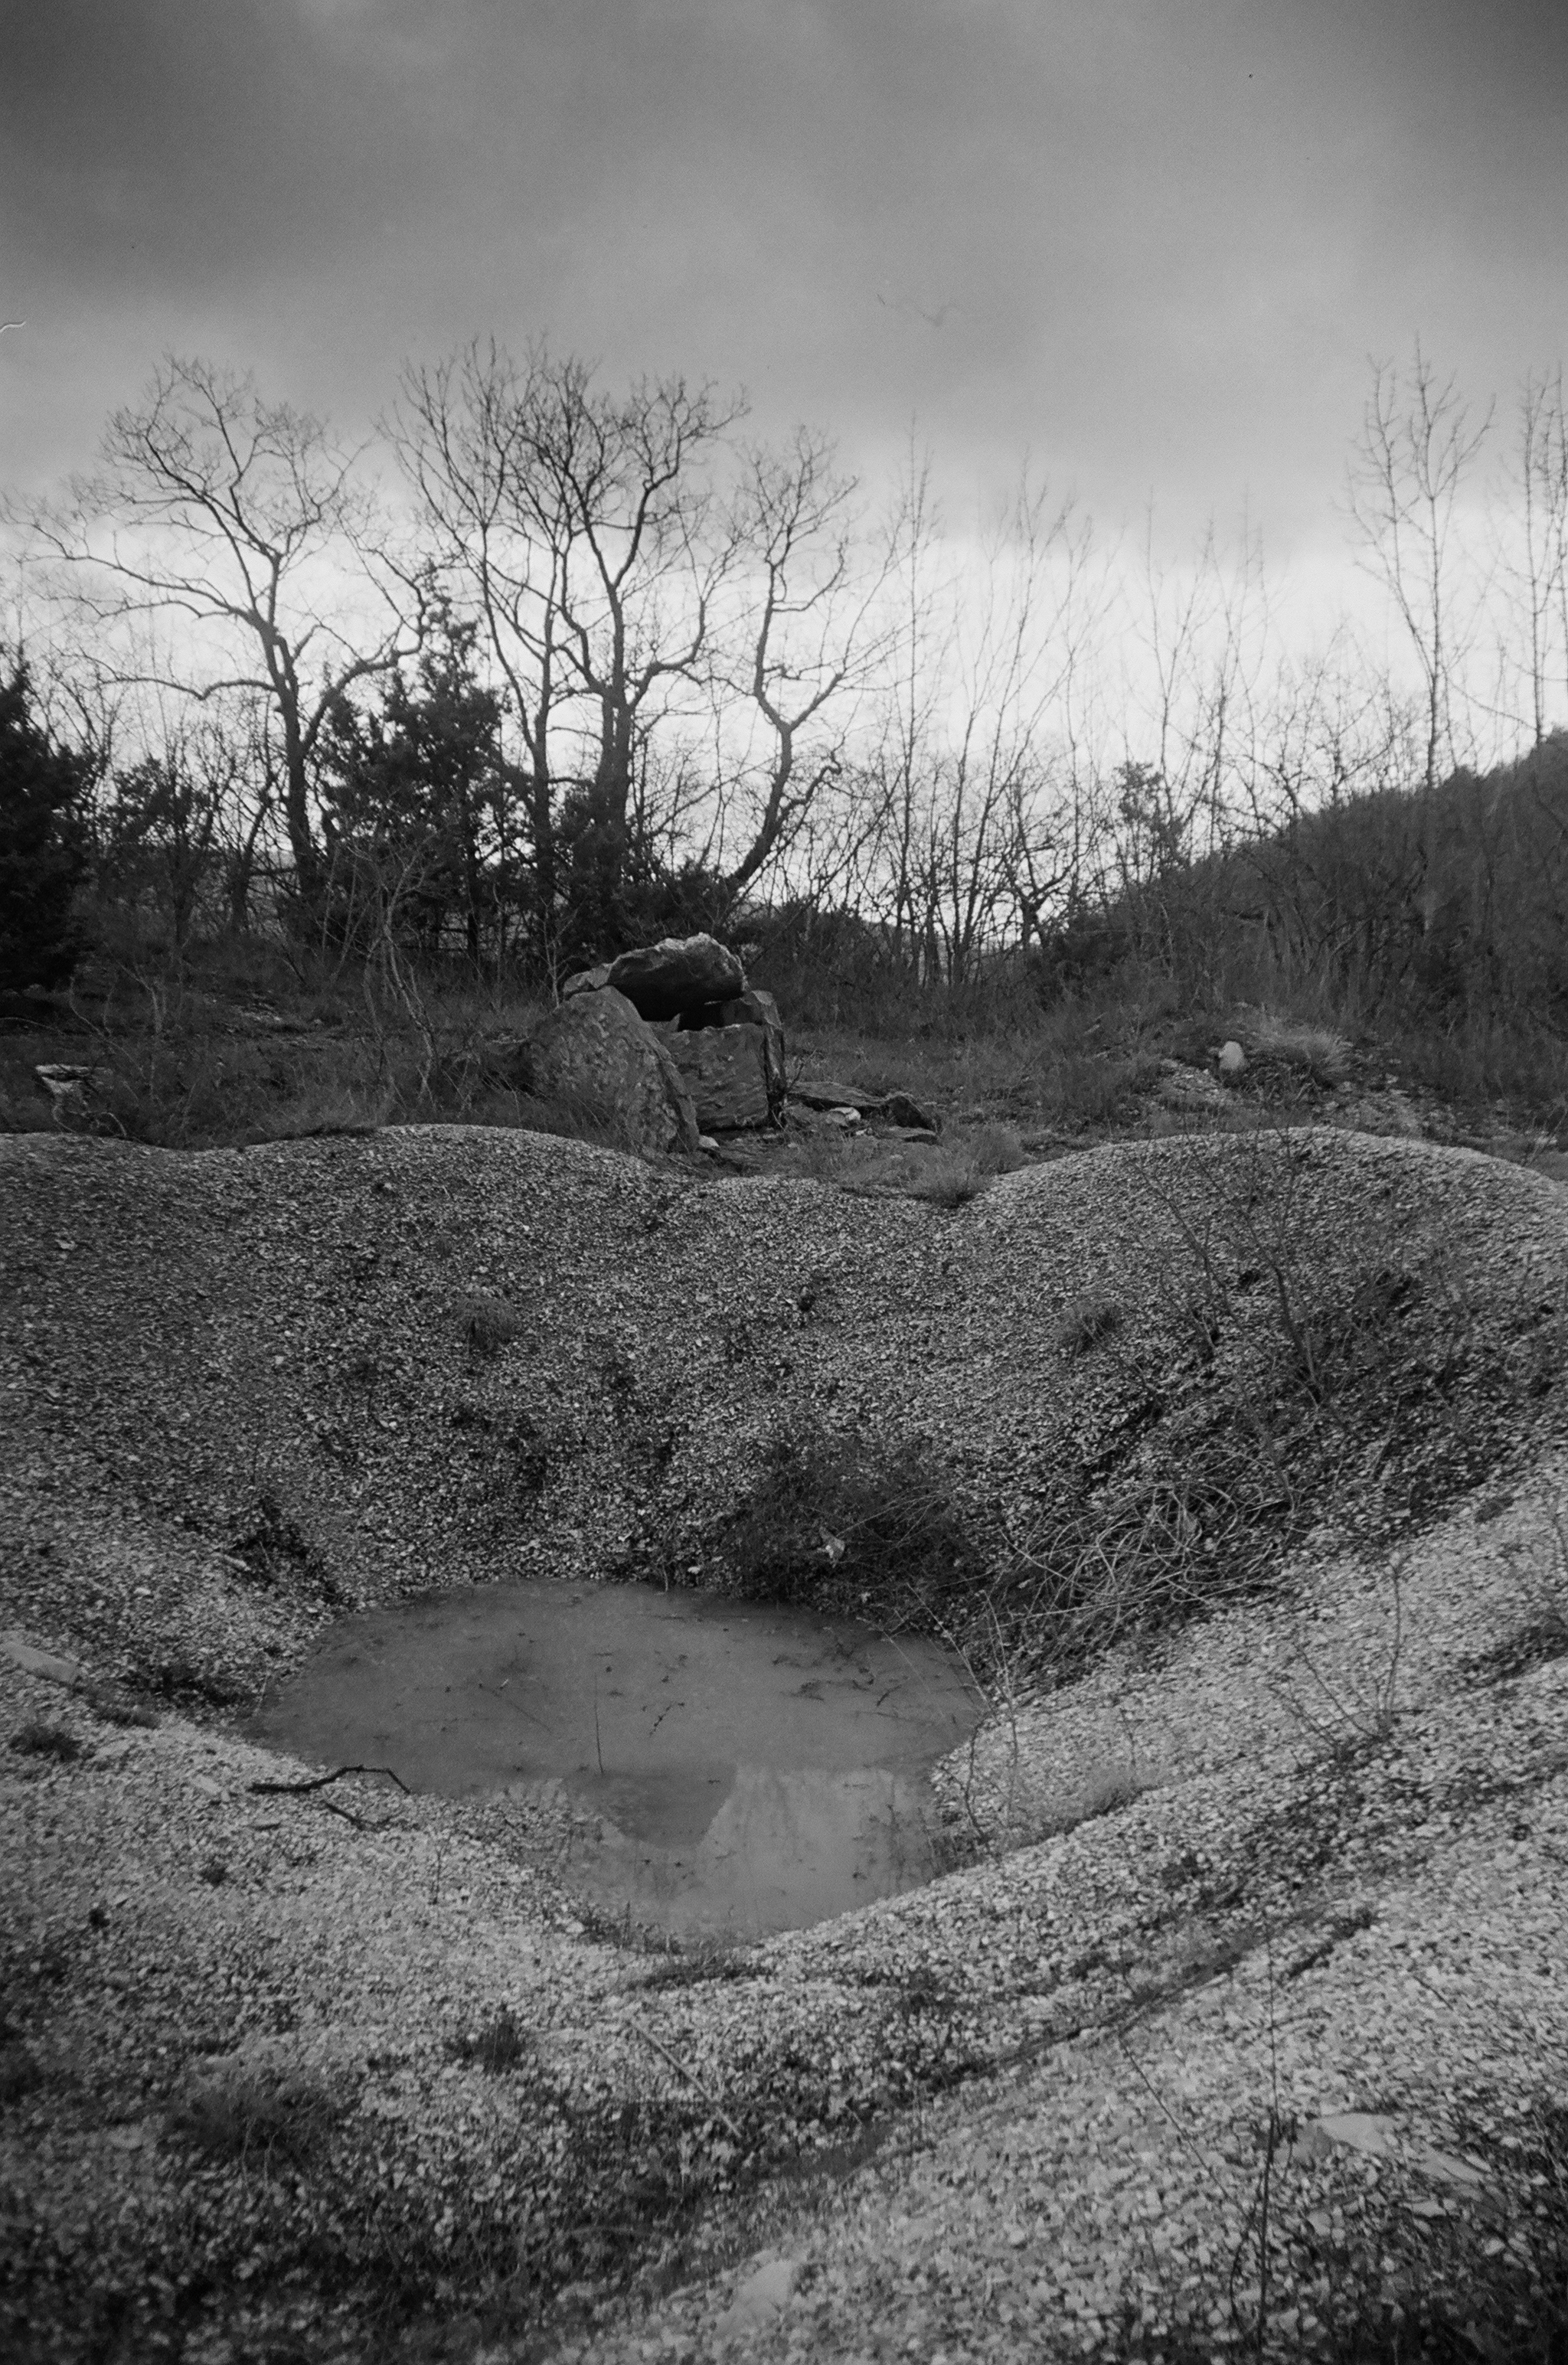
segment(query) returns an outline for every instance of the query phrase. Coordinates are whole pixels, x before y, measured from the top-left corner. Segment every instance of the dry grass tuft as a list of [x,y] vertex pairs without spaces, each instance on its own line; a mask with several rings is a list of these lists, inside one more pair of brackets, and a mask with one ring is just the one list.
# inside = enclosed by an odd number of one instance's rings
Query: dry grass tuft
[[1088,1294],[1073,1299],[1063,1310],[1055,1331],[1058,1343],[1069,1353],[1082,1355],[1120,1325],[1122,1311],[1114,1300],[1103,1295]]
[[1274,1059],[1305,1072],[1315,1083],[1327,1086],[1341,1082],[1350,1072],[1351,1048],[1342,1037],[1326,1027],[1306,1026],[1264,1010],[1242,1030],[1249,1048],[1254,1055]]
[[973,1156],[956,1149],[944,1151],[929,1160],[924,1169],[907,1186],[908,1195],[944,1208],[954,1209],[973,1200],[988,1189],[994,1177]]
[[258,2072],[237,2072],[210,2084],[191,2087],[171,2118],[172,2130],[191,2147],[211,2158],[269,2176],[277,2171],[308,2172],[319,2167],[332,2131],[342,2115],[343,2105],[322,2080],[303,2074],[275,2077]]
[[21,1727],[11,1738],[9,1747],[17,1753],[53,1759],[62,1764],[73,1763],[84,1754],[84,1745],[80,1740],[62,1727],[35,1718]]
[[490,2076],[505,2075],[533,2057],[532,2042],[506,2006],[476,2035],[465,2034],[450,2042],[446,2048],[448,2058],[463,2066],[476,2066]]
[[463,1336],[472,1351],[482,1356],[494,1356],[522,1334],[525,1326],[521,1316],[509,1300],[490,1294],[477,1294],[464,1297],[456,1307]]

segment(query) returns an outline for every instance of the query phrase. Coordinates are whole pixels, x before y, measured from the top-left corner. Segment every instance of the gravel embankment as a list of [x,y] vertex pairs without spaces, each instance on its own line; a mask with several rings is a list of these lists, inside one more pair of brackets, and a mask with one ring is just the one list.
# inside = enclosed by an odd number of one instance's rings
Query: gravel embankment
[[[1372,2306],[1416,2305],[1458,2276],[1532,2304],[1543,2124],[1568,2107],[1562,1946],[1568,1840],[1568,1609],[1555,1362],[1566,1204],[1549,1183],[1465,1154],[1314,1136],[1287,1243],[1330,1311],[1403,1258],[1425,1291],[1388,1289],[1319,1351],[1350,1355],[1375,1327],[1389,1417],[1274,1590],[1166,1639],[1139,1637],[1058,1697],[1019,1703],[945,1775],[956,1824],[999,1852],[925,1890],[715,1964],[673,1964],[588,1937],[544,1838],[479,1810],[348,1782],[311,1798],[251,1790],[286,1773],[224,1727],[343,1605],[478,1575],[594,1566],[670,1524],[700,1540],[782,1427],[820,1417],[938,1442],[992,1533],[1027,1533],[1070,1468],[1115,1480],[1200,1444],[1239,1380],[1278,1363],[1277,1326],[1225,1239],[1225,1320],[1194,1349],[1182,1252],[1209,1150],[1127,1147],[1032,1171],[953,1215],[797,1184],[700,1185],[569,1144],[436,1129],[180,1160],[83,1142],[0,1144],[9,1469],[0,1498],[0,1628],[83,1667],[73,1688],[11,1667],[0,1691],[5,1738],[64,1736],[0,1756],[0,1840],[7,1857],[0,2319],[22,2356],[381,2357],[415,2324],[426,2355],[964,2357],[1161,2353],[1178,2336],[1224,2348],[1258,2301],[1257,2130],[1277,2113],[1270,2281],[1281,2354],[1335,2320],[1316,2284],[1370,2274]],[[1084,1356],[1057,1343],[1061,1308],[1087,1292],[1114,1297],[1120,1326]],[[516,1335],[469,1343],[474,1296],[508,1298]],[[111,1722],[132,1696],[165,1704],[152,1727]]]

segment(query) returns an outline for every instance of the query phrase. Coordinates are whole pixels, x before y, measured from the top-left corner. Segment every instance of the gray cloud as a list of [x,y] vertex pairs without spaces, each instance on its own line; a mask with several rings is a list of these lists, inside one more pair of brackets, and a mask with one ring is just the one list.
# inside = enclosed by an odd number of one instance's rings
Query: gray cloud
[[427,166],[398,56],[382,39],[357,41],[350,12],[217,0],[193,9],[178,0],[51,0],[47,9],[15,0],[0,13],[6,69],[0,107],[4,163],[0,175],[13,266],[55,276],[61,295],[76,305],[136,290],[198,297],[218,286],[331,252],[352,264],[353,246],[390,213],[416,211],[428,187]]
[[270,382],[362,423],[386,400],[402,354],[432,352],[477,329],[588,350],[615,372],[678,367],[749,385],[765,424],[811,415],[868,457],[890,453],[914,420],[956,470],[1003,474],[1025,448],[1108,508],[1135,508],[1150,490],[1183,514],[1250,498],[1288,538],[1309,533],[1332,490],[1371,351],[1406,350],[1414,332],[1484,389],[1561,347],[1565,279],[1562,159],[1568,19],[1532,2],[1486,10],[1409,0],[56,0],[49,6],[2,5],[6,309],[45,324],[0,346],[11,474],[79,456],[80,435],[172,343],[253,360]]

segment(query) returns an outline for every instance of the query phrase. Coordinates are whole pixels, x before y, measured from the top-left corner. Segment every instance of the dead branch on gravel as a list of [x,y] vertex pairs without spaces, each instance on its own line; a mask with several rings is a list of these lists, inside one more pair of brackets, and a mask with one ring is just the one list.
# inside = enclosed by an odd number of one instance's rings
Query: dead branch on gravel
[[259,1795],[304,1795],[319,1791],[346,1776],[360,1774],[382,1774],[391,1779],[404,1795],[412,1795],[408,1787],[390,1766],[356,1764],[341,1766],[323,1776],[297,1782],[253,1782],[247,1786],[250,1793]]
[[[1409,1556],[1401,1552],[1391,1561],[1387,1574],[1392,1600],[1391,1630],[1375,1653],[1367,1647],[1347,1676],[1332,1683],[1305,1642],[1297,1642],[1285,1678],[1272,1680],[1271,1687],[1298,1721],[1321,1744],[1331,1748],[1382,1740],[1397,1721],[1400,1669],[1404,1642],[1404,1578]],[[1298,1668],[1320,1697],[1312,1708],[1307,1707],[1289,1679]]]
[[726,2127],[737,2144],[742,2141],[741,2129],[691,2070],[650,2030],[640,2023],[633,2022],[631,2025],[634,2034],[643,2038],[693,2090]]

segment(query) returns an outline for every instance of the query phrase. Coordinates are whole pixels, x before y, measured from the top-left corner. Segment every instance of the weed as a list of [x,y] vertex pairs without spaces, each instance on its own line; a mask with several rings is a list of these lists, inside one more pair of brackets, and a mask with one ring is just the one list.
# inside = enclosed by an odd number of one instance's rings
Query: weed
[[1301,1024],[1264,1010],[1242,1024],[1239,1029],[1246,1046],[1254,1057],[1271,1059],[1302,1072],[1318,1086],[1329,1086],[1344,1080],[1351,1065],[1350,1047],[1343,1037],[1326,1027]]
[[43,2083],[43,2072],[30,2050],[17,2040],[0,2041],[0,2108],[9,2107],[24,2100]]
[[182,1655],[152,1664],[141,1671],[141,1681],[151,1695],[168,1704],[180,1706],[201,1705],[219,1709],[234,1706],[250,1698],[249,1688]]
[[86,1687],[83,1696],[94,1714],[105,1722],[124,1729],[154,1729],[159,1721],[155,1711],[141,1702],[129,1698],[105,1686],[95,1685]]
[[998,1624],[995,1651],[1062,1678],[1128,1633],[1152,1631],[1243,1596],[1271,1570],[1282,1541],[1301,1524],[1297,1503],[1287,1475],[1256,1452],[1249,1437],[1216,1432],[1195,1440],[1170,1474],[1131,1474],[1118,1484],[1064,1495],[1039,1511],[991,1589]]
[[522,1335],[525,1326],[522,1317],[510,1301],[495,1295],[475,1294],[460,1299],[456,1311],[462,1336],[473,1352],[483,1357],[493,1357]]
[[640,1149],[634,1125],[624,1109],[607,1097],[580,1093],[572,1095],[521,1096],[498,1121],[515,1125],[519,1129],[633,1153]]
[[173,2113],[170,2126],[176,2137],[207,2157],[269,2176],[281,2169],[306,2174],[319,2167],[332,2131],[342,2114],[343,2104],[322,2080],[305,2075],[271,2077],[262,2072],[236,2073],[223,2079],[190,2088]]
[[274,1486],[263,1486],[256,1493],[252,1515],[240,1530],[230,1549],[233,1556],[248,1567],[253,1577],[268,1586],[282,1578],[306,1578],[330,1605],[344,1597],[336,1579],[331,1575],[320,1548]]
[[1338,1749],[1383,1740],[1397,1721],[1404,1635],[1404,1556],[1395,1556],[1387,1572],[1388,1604],[1383,1637],[1374,1648],[1363,1643],[1353,1666],[1332,1678],[1305,1642],[1298,1639],[1285,1671],[1274,1685],[1300,1722],[1324,1744]]
[[61,1764],[73,1763],[84,1754],[84,1743],[64,1728],[35,1719],[23,1725],[10,1739],[9,1746],[17,1753],[52,1759]]
[[763,1476],[721,1530],[710,1555],[726,1586],[748,1597],[790,1601],[808,1598],[902,1623],[918,1605],[928,1607],[972,1583],[980,1570],[979,1553],[937,1459],[925,1440],[886,1441],[834,1437],[811,1429],[782,1434],[773,1442]]
[[825,1183],[834,1183],[843,1180],[848,1169],[852,1153],[849,1141],[838,1131],[812,1131],[791,1146],[785,1170],[798,1176]]
[[1512,1681],[1534,1668],[1568,1656],[1568,1619],[1560,1612],[1549,1612],[1545,1617],[1522,1623],[1489,1651],[1469,1664],[1473,1672],[1484,1681],[1502,1682]]
[[503,2006],[476,2035],[464,2034],[449,2042],[446,2048],[448,2059],[465,2066],[476,2066],[492,2077],[507,2074],[534,2057],[533,2041],[519,2024],[510,2008]]
[[715,1937],[699,1939],[689,1951],[672,1955],[651,1970],[638,1984],[648,1990],[680,1989],[743,1979],[755,1976],[755,1966],[727,1941]]
[[1087,1294],[1071,1300],[1063,1310],[1056,1328],[1057,1342],[1070,1354],[1082,1355],[1118,1327],[1123,1317],[1115,1301],[1101,1294]]
[[518,1489],[527,1495],[539,1495],[548,1484],[552,1466],[551,1440],[525,1410],[519,1410],[506,1432],[505,1441],[510,1452],[513,1480]]
[[1010,1125],[991,1122],[980,1124],[967,1138],[965,1144],[969,1156],[980,1171],[988,1175],[999,1175],[1018,1171],[1028,1163],[1027,1154],[1017,1132]]
[[929,1160],[921,1173],[908,1186],[909,1195],[947,1209],[955,1209],[972,1201],[988,1189],[994,1176],[980,1166],[973,1157],[957,1149],[944,1149]]
[[1116,1814],[1143,1796],[1148,1785],[1132,1770],[1107,1767],[1090,1777],[1080,1788],[1070,1810],[1054,1822],[1051,1828],[1063,1833]]

